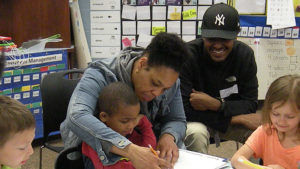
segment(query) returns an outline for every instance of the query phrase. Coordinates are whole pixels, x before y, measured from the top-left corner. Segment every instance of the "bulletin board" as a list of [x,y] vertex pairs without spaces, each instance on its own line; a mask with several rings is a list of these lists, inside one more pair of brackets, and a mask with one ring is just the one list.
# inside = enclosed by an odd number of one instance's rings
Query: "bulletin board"
[[40,83],[42,78],[46,75],[50,73],[68,69],[67,60],[67,50],[54,50],[56,51],[51,51],[36,53],[24,54],[15,58],[7,55],[6,67],[3,73],[0,83],[0,95],[5,95],[15,99],[26,105],[26,106],[33,114],[35,118],[36,122],[36,131],[35,138],[41,138],[43,135],[42,107],[42,102],[40,90]]
[[[203,14],[211,5],[222,2],[233,6],[239,11],[240,17],[241,32],[238,34],[238,38],[249,45],[254,50],[258,67],[259,91],[259,99],[264,99],[266,91],[272,81],[280,76],[287,74],[296,73],[300,74],[299,70],[300,54],[299,34],[300,20],[300,0],[289,1],[263,0],[198,0],[94,0],[89,1],[78,0],[79,4],[88,45],[90,49],[92,58],[112,57],[118,54],[120,50],[128,46],[139,46],[146,47],[153,36],[162,31],[176,33],[185,41],[189,41],[201,36],[201,28]],[[280,28],[276,19],[267,17],[268,11],[267,1],[274,2],[269,7],[269,13],[273,10],[272,16],[278,17],[278,10],[284,7],[279,16],[282,21],[292,13],[294,17],[287,20],[295,22],[294,26]],[[292,2],[294,6],[285,6],[287,2]]]

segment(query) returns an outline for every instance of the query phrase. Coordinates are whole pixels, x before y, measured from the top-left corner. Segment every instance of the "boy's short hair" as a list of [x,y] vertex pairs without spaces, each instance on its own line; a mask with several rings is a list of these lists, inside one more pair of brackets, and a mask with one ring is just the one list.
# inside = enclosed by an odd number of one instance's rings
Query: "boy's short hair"
[[35,128],[35,120],[31,112],[27,109],[25,105],[16,100],[6,96],[0,96],[0,147],[2,147],[11,136],[12,135],[16,133],[21,132],[27,129]]
[[151,42],[147,47],[144,52],[144,54],[148,54],[148,60],[147,64],[151,67],[160,66],[165,66],[169,68],[171,68],[177,72],[180,73],[183,64],[185,60],[187,60],[189,56],[189,52],[185,42],[175,34],[162,32],[158,34],[153,38]]
[[99,107],[99,112],[105,112],[110,115],[119,111],[120,107],[120,106],[125,105],[129,105],[127,106],[139,104],[139,102],[138,98],[132,88],[127,85],[127,84],[120,82],[113,82],[115,83],[111,83],[107,86],[106,86],[101,90],[98,101]]

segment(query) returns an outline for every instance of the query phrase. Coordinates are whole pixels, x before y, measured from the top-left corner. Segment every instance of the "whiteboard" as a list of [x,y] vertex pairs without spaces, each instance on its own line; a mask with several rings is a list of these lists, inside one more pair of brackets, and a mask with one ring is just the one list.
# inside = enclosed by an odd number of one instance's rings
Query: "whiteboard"
[[257,75],[259,84],[258,95],[258,100],[263,100],[268,89],[271,83],[276,79],[281,76],[289,74],[300,74],[300,39],[271,39],[249,38],[239,38],[237,39],[249,45],[254,51],[258,70]]

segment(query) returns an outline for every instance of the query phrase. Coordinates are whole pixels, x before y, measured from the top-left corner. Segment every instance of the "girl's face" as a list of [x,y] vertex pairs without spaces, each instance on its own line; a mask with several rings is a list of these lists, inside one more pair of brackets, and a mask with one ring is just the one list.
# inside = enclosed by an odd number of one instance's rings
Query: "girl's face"
[[287,102],[282,105],[281,106],[282,102],[275,102],[272,106],[272,110],[270,114],[270,118],[272,123],[276,128],[278,131],[279,132],[283,132],[287,134],[285,135],[295,135],[299,127],[300,119],[300,114],[299,110],[296,110],[293,105],[289,102]]
[[20,166],[26,163],[26,162],[33,153],[33,149],[31,144],[34,138],[35,134],[35,130],[33,127],[32,129],[28,129],[21,132],[15,134],[10,137],[7,141],[0,149],[0,165],[5,165],[12,168],[20,168]]

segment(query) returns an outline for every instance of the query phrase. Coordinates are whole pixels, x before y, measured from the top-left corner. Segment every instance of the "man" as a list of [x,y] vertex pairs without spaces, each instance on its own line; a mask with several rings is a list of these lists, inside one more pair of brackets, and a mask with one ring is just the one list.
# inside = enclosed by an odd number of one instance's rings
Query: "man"
[[[186,126],[186,122],[180,90],[180,86],[178,78],[184,60],[186,59],[188,50],[185,43],[175,34],[161,33],[154,37],[145,50],[141,48],[128,48],[121,52],[118,57],[104,59],[93,62],[85,72],[82,78],[78,84],[72,96],[70,101],[66,120],[61,124],[61,133],[66,146],[76,145],[82,140],[91,146],[97,153],[101,161],[105,165],[114,164],[121,156],[129,158],[136,169],[148,169],[171,168],[178,159],[178,147],[184,147],[183,140],[185,136]],[[132,143],[126,138],[107,127],[94,116],[98,111],[96,105],[99,93],[103,87],[115,81],[120,81],[125,83],[133,88],[141,103],[141,113],[146,115],[152,123],[154,131],[158,138],[157,147],[159,151],[159,158],[154,155],[149,148],[140,147]]]
[[[192,55],[190,60],[186,62],[180,76],[181,82],[181,89],[186,116],[188,121],[185,142],[187,149],[204,153],[207,153],[209,143],[210,135],[215,138],[216,143],[219,143],[219,138],[227,140],[235,140],[243,143],[252,132],[259,124],[259,117],[255,114],[248,114],[256,112],[257,107],[258,87],[258,81],[256,75],[257,69],[253,50],[245,44],[235,39],[240,30],[238,11],[224,3],[216,4],[207,9],[204,15],[201,29],[202,35],[202,39],[197,39],[187,43]],[[257,122],[252,122],[256,118]]]

